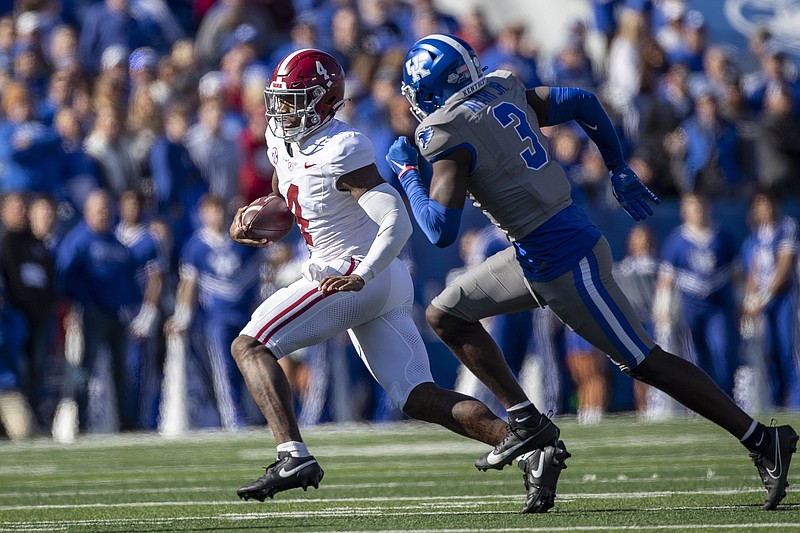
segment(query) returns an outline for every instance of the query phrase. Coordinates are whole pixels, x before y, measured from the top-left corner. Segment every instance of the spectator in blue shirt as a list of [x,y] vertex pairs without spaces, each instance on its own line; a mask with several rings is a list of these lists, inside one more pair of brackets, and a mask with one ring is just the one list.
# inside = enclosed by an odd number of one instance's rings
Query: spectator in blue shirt
[[592,63],[585,50],[581,41],[572,38],[562,50],[558,53],[553,62],[553,85],[572,87],[576,87],[591,91],[595,90],[597,86],[597,81],[593,71]]
[[103,52],[112,45],[121,45],[131,51],[143,46],[151,46],[161,53],[166,53],[171,43],[182,36],[182,31],[168,10],[162,9],[156,13],[149,9],[148,3],[124,0],[106,0],[90,7],[87,11],[81,29],[79,47],[82,66],[90,72],[95,73],[101,70],[100,59]]
[[129,430],[138,428],[134,399],[130,393],[131,381],[126,370],[126,359],[128,339],[128,327],[134,305],[141,300],[140,290],[135,282],[136,264],[133,253],[115,237],[113,232],[114,202],[110,192],[98,188],[90,194],[84,206],[84,220],[65,236],[56,253],[56,269],[58,285],[67,297],[82,307],[81,328],[84,344],[83,359],[74,379],[68,380],[66,394],[76,400],[78,406],[80,429],[84,431],[88,428],[88,384],[97,359],[104,346],[110,351],[120,429]]
[[97,163],[82,148],[83,136],[77,115],[72,107],[62,107],[54,117],[54,126],[61,139],[64,158],[64,175],[63,188],[56,191],[57,200],[68,202],[72,212],[79,213],[90,192],[100,186],[100,173]]
[[222,55],[223,47],[232,33],[242,24],[247,23],[256,29],[255,47],[257,56],[261,57],[274,47],[276,34],[274,21],[269,11],[255,4],[254,0],[220,0],[213,5],[204,16],[197,31],[195,49],[198,61],[206,71],[216,68]]
[[793,99],[793,112],[795,117],[800,117],[800,84],[788,58],[786,53],[779,44],[770,38],[764,42],[760,55],[759,53],[760,70],[743,77],[743,87],[748,107],[753,111],[760,112],[764,109],[767,92],[778,90],[782,87],[788,87]]
[[198,122],[189,129],[185,137],[185,144],[202,177],[211,193],[222,198],[228,205],[240,194],[239,185],[239,169],[241,162],[241,154],[234,138],[228,138],[223,129],[223,120],[224,108],[220,96],[213,96],[202,100],[198,113]]
[[[180,277],[174,313],[164,326],[168,334],[189,334],[193,355],[202,375],[207,378],[206,391],[213,393],[220,423],[225,429],[234,430],[254,421],[249,415],[248,405],[253,406],[241,374],[229,350],[229,346],[239,333],[242,323],[248,319],[257,302],[260,270],[264,256],[262,250],[238,244],[229,238],[226,205],[222,198],[207,194],[200,203],[200,211],[203,227],[194,233],[181,252]],[[195,414],[194,425],[199,424]]]
[[140,187],[142,174],[133,152],[133,148],[126,131],[124,121],[119,109],[109,106],[104,106],[98,112],[92,131],[85,140],[83,146],[85,151],[96,160],[100,169],[103,183],[117,198],[127,189]]
[[68,105],[69,101],[71,85],[71,73],[66,70],[54,72],[49,79],[47,93],[44,98],[38,102],[36,109],[36,118],[44,124],[48,126],[52,126],[54,117],[60,108]]
[[157,364],[157,355],[160,308],[165,277],[169,265],[166,246],[157,233],[152,231],[144,215],[144,196],[137,191],[129,190],[123,193],[119,202],[119,223],[115,228],[114,233],[117,239],[131,251],[136,267],[136,281],[141,297],[132,310],[134,317],[130,323],[127,365],[131,388],[132,402],[136,405],[139,425],[152,430],[156,428],[160,370]]
[[[660,294],[677,294],[680,300],[680,315],[689,331],[698,365],[709,374],[726,393],[731,395],[733,390],[733,378],[737,363],[738,340],[734,314],[735,307],[733,287],[734,262],[737,252],[732,238],[712,221],[708,200],[701,195],[690,193],[681,197],[681,216],[683,223],[668,236],[663,245],[658,284]],[[661,304],[654,320],[664,322],[670,320],[663,315],[671,309],[671,304]]]
[[674,51],[668,52],[667,56],[670,63],[682,63],[688,65],[691,71],[700,73],[703,69],[703,56],[705,52],[708,38],[706,23],[703,15],[699,11],[693,10],[687,12],[684,17],[681,35],[681,41]]
[[718,103],[711,92],[706,92],[697,99],[695,105],[695,113],[682,123],[679,136],[675,137],[675,143],[667,147],[673,162],[680,166],[676,172],[676,181],[679,189],[684,192],[696,192],[706,194],[743,194],[747,190],[743,187],[741,142],[735,126],[720,115],[718,109]]
[[[150,164],[153,180],[155,197],[158,215],[169,225],[174,243],[174,251],[179,253],[184,243],[199,224],[193,224],[191,216],[196,210],[200,197],[208,191],[208,185],[202,178],[199,170],[191,157],[185,143],[185,138],[190,122],[190,109],[185,103],[175,102],[168,107],[165,114],[164,133],[156,140],[150,153]],[[173,262],[177,265],[177,257],[173,257]]]
[[0,175],[0,192],[21,191],[43,193],[50,193],[58,186],[63,170],[63,158],[60,139],[53,129],[33,120],[33,104],[28,90],[24,85],[13,82],[5,87],[2,98],[2,105],[6,120],[0,121],[0,164],[2,168]]
[[753,197],[751,211],[752,232],[743,245],[741,254],[746,277],[746,282],[742,321],[743,329],[755,330],[757,321],[763,320],[763,329],[760,336],[772,407],[800,409],[800,381],[795,357],[797,328],[797,298],[798,284],[796,268],[798,243],[797,222],[794,218],[782,215],[778,198],[774,193],[760,192]]
[[800,181],[798,173],[800,166],[800,116],[794,112],[798,104],[789,85],[773,85],[765,94],[763,111],[757,122],[755,141],[758,180],[761,187],[796,198],[800,198]]
[[481,63],[490,70],[496,70],[500,69],[512,71],[523,83],[525,87],[534,87],[542,84],[538,75],[536,58],[533,49],[524,41],[525,25],[515,23],[506,27],[498,34],[495,44],[481,55]]

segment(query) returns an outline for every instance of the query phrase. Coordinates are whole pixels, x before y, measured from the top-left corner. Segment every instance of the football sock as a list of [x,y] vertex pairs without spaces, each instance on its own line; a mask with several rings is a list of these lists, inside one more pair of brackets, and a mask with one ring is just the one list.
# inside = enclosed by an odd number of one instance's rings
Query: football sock
[[509,420],[512,424],[523,424],[526,426],[538,425],[541,416],[539,412],[533,404],[529,400],[515,405],[506,410],[507,412]]
[[768,451],[771,447],[772,442],[772,438],[765,425],[754,420],[750,427],[740,441],[747,449],[753,452],[764,453]]
[[288,452],[294,457],[306,457],[311,456],[304,442],[298,441],[291,441],[277,445],[277,452]]
[[526,401],[516,404],[515,405],[508,408],[507,411],[509,413],[520,410],[525,409],[525,408],[533,405],[531,401],[527,400]]

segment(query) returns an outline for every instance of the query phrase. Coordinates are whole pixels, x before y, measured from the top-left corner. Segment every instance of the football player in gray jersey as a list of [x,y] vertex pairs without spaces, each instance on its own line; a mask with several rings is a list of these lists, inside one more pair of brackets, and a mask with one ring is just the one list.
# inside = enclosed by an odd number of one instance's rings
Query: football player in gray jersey
[[[394,142],[386,156],[409,199],[414,216],[430,241],[441,247],[451,245],[457,237],[463,205],[467,196],[507,235],[513,246],[471,269],[437,296],[427,309],[427,321],[460,360],[497,396],[509,414],[507,438],[475,462],[478,469],[501,469],[518,457],[529,492],[528,502],[544,497],[553,498],[562,460],[545,461],[545,474],[535,457],[518,453],[535,445],[542,458],[562,447],[558,428],[531,403],[511,373],[500,350],[478,321],[483,317],[548,305],[565,324],[603,351],[629,376],[658,388],[735,436],[749,451],[767,491],[764,509],[774,509],[786,494],[788,467],[799,436],[791,426],[767,427],[746,414],[697,366],[658,347],[645,331],[634,310],[612,277],[612,257],[607,241],[581,208],[572,203],[568,181],[560,165],[550,160],[541,127],[575,120],[599,148],[609,172],[615,197],[634,220],[642,220],[653,214],[652,205],[660,202],[625,163],[617,134],[596,96],[584,90],[559,87],[526,88],[510,71],[484,72],[473,49],[464,41],[450,35],[432,34],[416,42],[406,54],[402,90],[420,123],[415,134],[416,147],[403,136]],[[433,165],[429,188],[419,174],[418,151]]]

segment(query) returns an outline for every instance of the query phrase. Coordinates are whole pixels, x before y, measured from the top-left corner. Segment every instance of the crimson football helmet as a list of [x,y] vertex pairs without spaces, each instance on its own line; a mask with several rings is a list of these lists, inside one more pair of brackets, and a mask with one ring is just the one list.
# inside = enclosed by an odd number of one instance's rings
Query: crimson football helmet
[[303,49],[287,55],[277,66],[265,91],[266,113],[270,130],[277,137],[288,141],[297,141],[315,131],[330,120],[344,104],[344,71],[335,58],[325,52],[315,49]]

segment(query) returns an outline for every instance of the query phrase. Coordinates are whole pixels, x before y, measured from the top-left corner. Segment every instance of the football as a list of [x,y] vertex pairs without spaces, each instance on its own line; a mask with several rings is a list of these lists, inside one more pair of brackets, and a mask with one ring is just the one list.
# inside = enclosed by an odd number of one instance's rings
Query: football
[[295,218],[282,197],[271,195],[258,198],[246,207],[241,216],[242,225],[245,229],[245,237],[257,240],[265,239],[274,242],[284,238],[291,230],[295,222]]

